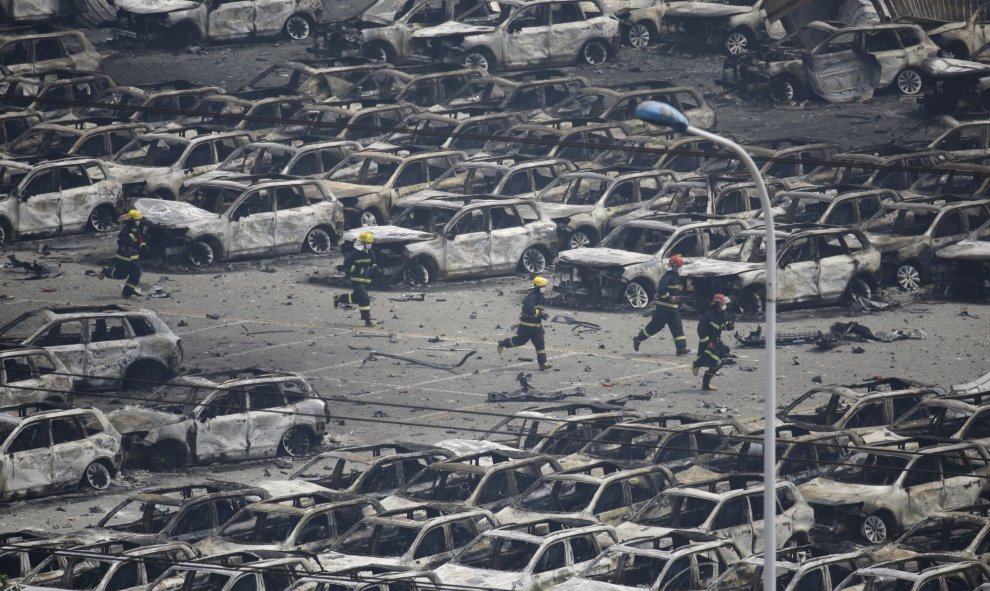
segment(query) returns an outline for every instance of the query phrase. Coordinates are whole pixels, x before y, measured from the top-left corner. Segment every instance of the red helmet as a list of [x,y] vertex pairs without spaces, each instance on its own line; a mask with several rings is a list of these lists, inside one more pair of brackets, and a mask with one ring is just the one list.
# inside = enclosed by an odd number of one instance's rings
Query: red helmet
[[682,256],[678,254],[675,254],[668,259],[668,267],[672,269],[676,269],[682,267],[685,263],[685,262]]
[[732,301],[729,297],[721,293],[717,293],[713,296],[711,304],[714,305],[727,305]]

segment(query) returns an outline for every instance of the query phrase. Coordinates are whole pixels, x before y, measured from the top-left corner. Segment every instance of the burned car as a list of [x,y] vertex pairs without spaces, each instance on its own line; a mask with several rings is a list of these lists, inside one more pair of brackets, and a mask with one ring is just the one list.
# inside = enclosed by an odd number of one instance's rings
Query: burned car
[[571,64],[576,61],[590,65],[603,65],[614,53],[620,42],[619,18],[600,0],[580,1],[572,0],[537,0],[533,1],[501,0],[496,3],[481,4],[489,14],[477,23],[465,21],[452,21],[414,31],[411,51],[415,54],[457,63],[491,72],[501,69],[529,68],[539,65]]
[[100,590],[141,588],[155,580],[171,562],[189,560],[199,557],[199,552],[184,542],[172,542],[132,547],[128,544],[115,541],[107,541],[57,551],[42,562],[20,584],[22,589],[33,591],[44,589],[69,590],[81,589]]
[[961,241],[970,233],[990,221],[990,200],[954,201],[950,198],[921,198],[889,204],[861,226],[871,242],[881,254],[882,268],[885,275],[904,291],[915,291],[930,280],[933,260],[940,249]]
[[[780,591],[833,591],[853,572],[874,562],[868,552],[861,550],[834,554],[814,546],[798,546],[784,549],[777,553],[776,569],[776,588]],[[760,553],[743,559],[729,567],[708,589],[712,591],[761,591],[764,587],[764,578],[766,574],[764,555]]]
[[923,448],[912,452],[897,449],[893,444],[880,448],[863,448],[847,457],[823,476],[801,485],[799,489],[814,509],[816,526],[831,534],[859,534],[867,543],[878,544],[888,542],[904,527],[917,523],[935,511],[974,504],[984,496],[990,471],[990,455],[982,445],[974,442]]
[[500,157],[484,158],[479,156],[458,163],[437,179],[426,189],[403,198],[399,205],[399,209],[407,208],[423,200],[450,198],[457,201],[461,196],[488,195],[523,198],[533,198],[550,183],[564,173],[577,170],[576,165],[565,159],[545,159],[529,160],[512,157]]
[[101,56],[81,31],[67,30],[55,32],[30,34],[21,34],[0,32],[0,69],[4,68],[12,75],[43,73],[48,71],[61,70],[100,71]]
[[978,561],[968,561],[937,553],[891,561],[879,562],[857,570],[835,589],[839,591],[846,591],[860,589],[895,589],[909,591],[923,591],[931,589],[985,589],[990,582],[990,568]]
[[449,510],[427,504],[384,512],[366,517],[333,544],[328,552],[320,554],[320,560],[337,568],[365,565],[372,561],[375,565],[407,567],[416,570],[427,570],[448,562],[458,551],[475,539],[478,535],[501,525],[489,511],[482,509],[460,510]]
[[990,553],[990,520],[986,503],[971,506],[954,508],[948,511],[935,512],[906,531],[902,536],[892,543],[875,550],[876,558],[884,560],[902,558],[924,553],[935,552],[957,555],[961,558],[974,558],[985,560]]
[[73,399],[74,380],[65,366],[52,352],[36,347],[19,347],[0,351],[0,406],[9,406],[34,403],[45,403],[55,406],[70,405]]
[[669,0],[660,34],[662,38],[721,47],[724,52],[730,55],[739,55],[753,50],[755,46],[766,42],[770,39],[783,37],[784,31],[778,23],[768,24],[762,0],[710,0],[706,1],[684,0]]
[[51,119],[68,115],[86,106],[104,91],[116,85],[115,81],[107,75],[91,72],[60,71],[48,74],[0,77],[0,111],[30,111],[43,113],[46,118]]
[[110,413],[109,419],[124,436],[128,462],[161,470],[178,468],[186,465],[277,456],[301,457],[321,444],[330,417],[326,403],[301,375],[287,372],[268,372],[253,368],[241,371],[186,376],[174,379],[156,390],[148,397],[147,406],[129,406]]
[[195,546],[208,555],[247,551],[298,551],[312,553],[324,551],[339,537],[369,516],[382,513],[384,509],[378,501],[349,493],[313,491],[269,498],[244,507],[227,521],[216,535],[201,541]]
[[114,5],[126,29],[115,29],[114,34],[119,37],[143,40],[167,40],[181,45],[260,38],[275,38],[282,35],[291,40],[307,39],[323,19],[323,4],[317,0],[239,0],[235,2],[225,2],[217,0],[166,0],[150,4],[141,0],[116,0]]
[[[773,196],[772,201],[775,222],[789,224],[796,223],[819,224],[853,227],[858,227],[879,212],[883,205],[900,201],[902,197],[897,192],[887,189],[868,189],[850,186],[824,186],[817,189],[807,189],[800,191],[782,191]],[[755,217],[762,220],[762,212]]]
[[180,257],[197,267],[205,267],[222,260],[285,253],[309,252],[316,254],[327,254],[343,233],[344,219],[343,208],[321,181],[303,179],[299,180],[270,181],[262,180],[253,184],[243,182],[219,180],[197,184],[182,196],[182,202],[147,198],[137,199],[133,206],[143,213],[148,229],[149,250],[165,257]]
[[611,526],[597,525],[590,521],[573,519],[558,519],[553,517],[499,527],[483,533],[455,556],[452,561],[436,569],[435,573],[444,586],[474,586],[485,589],[509,591],[536,591],[564,581],[576,575],[592,563],[602,550],[619,541],[615,531]]
[[31,573],[38,564],[56,551],[71,548],[85,543],[89,538],[85,536],[65,535],[52,538],[46,533],[32,529],[5,533],[0,536],[0,542],[4,547],[0,552],[0,575],[4,576],[10,584],[15,584],[21,579]]
[[[760,551],[763,545],[762,536],[764,499],[765,489],[760,474],[740,474],[673,487],[664,491],[643,506],[627,521],[616,528],[623,541],[643,536],[657,536],[666,534],[672,529],[689,529],[733,541],[741,554],[747,556]],[[780,480],[774,486],[777,508],[775,522],[777,549],[809,543],[814,520],[814,512],[795,484]]]
[[192,561],[166,564],[167,570],[145,589],[149,591],[179,591],[203,586],[213,591],[240,589],[252,589],[256,591],[284,591],[298,580],[318,569],[312,558],[287,555],[283,553],[258,551],[254,552],[239,552],[197,559]]
[[666,267],[667,259],[676,254],[686,257],[705,256],[728,241],[737,233],[748,226],[741,220],[713,219],[702,215],[671,214],[647,217],[621,225],[608,234],[598,246],[561,252],[556,268],[554,291],[558,292],[565,303],[621,302],[635,309],[643,309],[649,306]]
[[623,123],[628,134],[639,133],[650,133],[655,129],[652,125],[635,117],[636,106],[643,101],[651,100],[668,104],[682,112],[697,129],[715,129],[718,118],[713,107],[696,88],[673,85],[664,81],[646,81],[611,87],[591,86],[577,90],[562,100],[548,107],[546,111],[551,118],[568,119],[578,118],[593,121],[600,119],[606,122]]
[[122,459],[120,435],[100,410],[88,408],[39,412],[25,417],[18,417],[0,413],[0,471],[3,475],[0,485],[0,499],[5,501],[42,495],[62,490],[86,487],[95,490],[105,490],[110,486],[111,478],[120,470]]
[[117,215],[115,208],[122,195],[122,185],[110,178],[107,167],[100,160],[84,159],[68,159],[37,165],[26,170],[0,162],[0,245],[22,238],[79,233],[84,231],[109,232],[115,228]]
[[[781,306],[839,302],[856,297],[870,297],[880,284],[881,254],[859,230],[809,225],[778,225],[776,230],[779,247],[776,264],[778,269],[778,301]],[[739,311],[745,314],[762,313],[765,297],[765,257],[762,228],[741,231],[733,240],[703,259],[696,259],[681,269],[681,275],[687,279],[690,290],[698,302],[708,302],[715,292],[729,295]]]
[[456,201],[451,198],[426,199],[413,204],[392,220],[392,224],[351,230],[344,234],[344,243],[353,243],[361,231],[371,231],[378,249],[383,282],[390,282],[400,278],[411,286],[424,286],[433,281],[461,277],[510,274],[519,270],[533,275],[543,272],[556,253],[557,232],[555,224],[545,215],[534,201],[475,194]]
[[947,285],[968,290],[980,296],[986,295],[990,289],[990,220],[966,238],[952,245],[944,247],[936,251],[932,269],[932,282],[941,285]]
[[301,480],[333,490],[344,491],[379,499],[390,495],[433,463],[450,459],[454,454],[442,448],[408,443],[385,443],[376,445],[346,447],[321,453],[306,463],[291,476],[291,480]]
[[129,540],[141,542],[159,543],[172,540],[194,543],[213,534],[236,513],[246,505],[260,501],[270,496],[267,490],[229,482],[211,482],[203,484],[148,489],[131,494],[107,513],[95,526],[95,532],[109,534],[123,534]]
[[42,347],[56,356],[74,377],[76,388],[98,389],[154,386],[177,372],[183,357],[181,342],[156,313],[150,310],[110,305],[42,308],[21,315],[0,328],[0,346],[20,345]]
[[361,149],[360,143],[345,141],[329,141],[299,145],[294,142],[253,142],[239,148],[227,157],[217,169],[198,176],[184,183],[183,188],[188,189],[195,185],[214,180],[240,180],[246,177],[273,177],[278,175],[297,176],[319,175],[330,170],[349,155]]
[[2,156],[21,161],[30,161],[34,162],[74,157],[95,158],[105,160],[115,154],[139,134],[147,133],[148,129],[141,123],[116,123],[101,119],[79,119],[54,123],[43,123],[36,125],[0,149]]
[[728,85],[759,92],[768,92],[772,99],[779,102],[800,101],[814,94],[830,102],[848,102],[870,98],[876,90],[891,86],[903,95],[916,96],[923,92],[925,81],[924,70],[940,51],[919,26],[905,23],[866,24],[838,28],[827,23],[815,22],[775,46],[762,56],[749,55],[727,60],[723,70],[723,81]]
[[0,144],[5,146],[30,129],[44,121],[44,116],[41,112],[25,111],[16,111],[7,113],[0,113]]
[[496,517],[501,524],[524,522],[549,515],[561,518],[588,519],[608,525],[616,525],[661,491],[672,485],[673,476],[668,468],[661,466],[653,466],[642,468],[630,468],[608,461],[597,461],[584,466],[545,475],[510,505],[497,513]]

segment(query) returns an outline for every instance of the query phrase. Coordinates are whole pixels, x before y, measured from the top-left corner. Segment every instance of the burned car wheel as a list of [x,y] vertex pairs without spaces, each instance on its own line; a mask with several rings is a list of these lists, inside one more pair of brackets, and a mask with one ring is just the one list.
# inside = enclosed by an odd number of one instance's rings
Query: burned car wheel
[[205,267],[211,265],[216,259],[216,253],[212,245],[206,241],[202,240],[198,240],[189,245],[187,252],[187,259],[194,267]]
[[285,454],[291,457],[301,457],[309,453],[312,446],[312,442],[307,432],[302,427],[293,427],[284,433],[281,440],[281,447]]
[[284,26],[284,33],[289,39],[296,40],[303,40],[310,37],[312,30],[311,22],[306,16],[297,14],[289,17]]
[[403,280],[409,285],[415,287],[422,287],[428,285],[432,279],[429,267],[424,262],[418,260],[409,261],[405,266],[403,270]]
[[626,40],[629,45],[638,49],[643,49],[647,48],[652,40],[652,31],[650,25],[645,22],[639,22],[632,25],[628,30],[626,36]]
[[751,35],[746,31],[742,29],[736,29],[727,36],[724,43],[724,48],[727,54],[733,56],[743,55],[749,51],[751,40]]
[[607,45],[603,42],[599,40],[591,40],[585,44],[581,51],[580,58],[583,63],[590,65],[599,65],[603,64],[608,60],[609,52]]
[[307,251],[317,254],[325,254],[330,251],[333,243],[332,239],[329,233],[322,228],[313,228],[307,235],[304,244]]
[[525,250],[522,255],[520,261],[520,267],[526,272],[532,274],[542,273],[546,269],[547,263],[546,257],[542,250],[536,247],[530,247]]
[[571,236],[568,243],[570,249],[575,249],[591,247],[597,242],[597,235],[593,230],[586,228],[582,228],[575,231]]
[[860,528],[860,532],[864,539],[873,544],[881,544],[885,543],[890,539],[894,529],[888,519],[881,515],[874,514],[865,518]]
[[363,51],[364,56],[373,60],[385,62],[390,62],[394,61],[394,51],[388,46],[382,43],[372,43],[366,47]]
[[771,100],[775,102],[784,104],[793,102],[802,98],[797,86],[793,80],[785,76],[777,76],[771,81],[769,91]]
[[906,291],[914,291],[919,290],[923,282],[920,270],[912,263],[904,263],[897,268],[896,275],[896,280],[899,287]]
[[12,240],[13,236],[12,232],[9,226],[4,219],[0,219],[0,245],[4,245],[10,240]]
[[764,311],[764,304],[765,300],[763,292],[758,288],[752,287],[744,290],[735,298],[737,309],[741,314],[750,316],[759,314]]
[[373,226],[379,225],[379,215],[373,210],[369,210],[361,211],[359,222],[362,227]]
[[463,59],[463,66],[470,68],[478,68],[491,73],[495,71],[496,67],[496,63],[494,57],[490,54],[482,50],[472,50],[465,55]]
[[186,454],[179,444],[175,443],[161,443],[154,446],[149,450],[147,458],[147,464],[150,469],[156,471],[164,471],[183,468],[186,464]]
[[96,208],[92,211],[87,221],[87,228],[95,232],[101,233],[108,232],[114,229],[116,222],[116,215],[111,207],[104,205]]
[[91,489],[100,491],[105,490],[110,487],[111,475],[109,469],[102,462],[93,462],[86,467],[84,472],[83,479],[84,484]]
[[922,74],[918,71],[912,68],[908,68],[900,72],[896,78],[896,85],[898,90],[902,95],[909,96],[915,96],[921,93],[924,85]]
[[644,309],[650,304],[650,294],[646,287],[639,281],[634,281],[627,284],[624,295],[629,306],[634,309]]

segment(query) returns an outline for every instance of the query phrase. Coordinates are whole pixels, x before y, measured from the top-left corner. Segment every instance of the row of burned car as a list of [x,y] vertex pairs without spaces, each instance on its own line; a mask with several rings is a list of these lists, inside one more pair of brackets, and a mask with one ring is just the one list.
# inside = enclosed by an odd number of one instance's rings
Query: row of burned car
[[[260,481],[248,486],[216,482],[134,492],[91,528],[67,535],[27,531],[6,533],[0,553],[1,573],[26,588],[93,590],[207,588],[257,588],[398,589],[460,586],[507,590],[556,588],[759,589],[765,573],[761,559],[763,517],[762,432],[732,419],[671,415],[645,417],[621,404],[576,403],[533,408],[508,415],[478,440],[443,440],[433,446],[387,443],[325,451],[311,458],[286,481]],[[987,511],[990,469],[990,407],[985,378],[949,391],[895,378],[810,390],[779,412],[775,528],[780,554],[775,576],[781,589],[974,589],[990,581],[990,516]],[[74,419],[88,438],[125,430],[121,417],[155,417],[155,403],[174,402],[178,392],[199,389],[199,407],[248,413],[248,424],[264,422],[224,397],[238,392],[250,406],[299,376],[260,372],[209,385],[192,375],[157,391],[140,407],[125,407],[105,416],[91,408],[27,414],[4,439],[3,462],[10,456],[30,466],[21,441],[30,439],[39,458],[50,432],[52,457],[69,444],[64,423]],[[92,471],[80,477],[96,489],[109,485],[109,469],[102,480]],[[130,445],[154,435],[142,431],[123,435]],[[159,469],[174,468],[172,452],[152,464]],[[188,460],[199,463],[236,458],[222,455]],[[268,403],[260,408],[283,415],[286,407]],[[248,428],[246,448],[263,435]],[[205,430],[222,414],[199,421]]]

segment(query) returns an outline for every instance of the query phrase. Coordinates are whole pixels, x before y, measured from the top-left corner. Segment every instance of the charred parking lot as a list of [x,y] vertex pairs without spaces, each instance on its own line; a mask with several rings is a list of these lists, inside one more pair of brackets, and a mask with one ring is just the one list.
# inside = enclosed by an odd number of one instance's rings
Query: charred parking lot
[[[511,333],[531,275],[436,281],[420,288],[399,284],[372,291],[376,329],[361,328],[357,309],[333,310],[331,296],[343,288],[331,280],[343,258],[335,243],[327,254],[290,254],[213,263],[200,270],[182,260],[144,262],[144,295],[125,304],[133,309],[151,309],[181,340],[181,374],[233,372],[249,379],[256,369],[299,374],[326,403],[329,419],[313,408],[298,412],[313,423],[324,422],[296,457],[286,457],[278,441],[262,443],[249,434],[237,452],[219,452],[231,462],[197,464],[192,453],[182,468],[126,462],[105,491],[66,491],[54,496],[10,502],[0,516],[0,532],[41,527],[58,536],[95,524],[119,502],[143,489],[220,480],[260,487],[270,497],[311,491],[285,481],[319,450],[397,441],[454,447],[481,436],[507,415],[539,404],[619,401],[633,395],[623,408],[650,416],[696,415],[751,430],[762,409],[763,349],[742,344],[762,322],[757,313],[736,318],[736,337],[724,335],[736,358],[721,370],[718,392],[701,392],[689,358],[677,357],[665,331],[634,352],[629,341],[646,322],[649,310],[629,310],[620,300],[574,308],[548,302],[547,349],[554,369],[537,373],[535,355],[528,346],[497,354],[495,343]],[[946,389],[986,374],[987,300],[927,286],[913,293],[898,289],[892,276],[862,305],[840,302],[779,312],[778,391],[781,409],[815,388],[895,376]],[[591,86],[616,86],[661,79],[698,90],[717,115],[717,131],[750,143],[788,138],[795,144],[831,143],[830,155],[898,141],[906,134],[933,139],[947,128],[912,98],[884,89],[868,100],[839,105],[808,97],[787,105],[718,85],[725,59],[714,49],[679,43],[662,43],[640,50],[624,46],[604,65],[562,66],[554,75],[585,77]],[[115,250],[114,233],[14,241],[3,246],[0,308],[3,324],[36,308],[99,307],[118,303],[118,280],[99,281],[95,275]],[[108,29],[84,30],[103,57],[102,69],[120,85],[154,84],[171,79],[235,89],[269,65],[307,58],[310,42],[269,41],[197,44],[175,48],[143,48],[124,40],[111,40]],[[864,535],[864,515],[819,524],[835,515],[820,509],[823,499],[839,499],[837,482],[804,486],[816,475],[805,474],[777,498],[799,497],[800,503],[782,510],[796,541],[888,542],[926,515],[891,511],[888,538],[871,540]],[[396,521],[421,527],[447,522],[450,509],[491,510],[495,523],[511,524],[536,505],[562,520],[573,513],[535,502],[508,508],[483,503],[484,492],[473,498],[445,498],[443,508]],[[752,539],[724,531],[713,521],[674,525],[732,539],[737,547],[723,547],[695,532],[702,547],[694,550],[724,570],[760,548]],[[111,389],[77,390],[72,405],[102,410],[109,419],[148,403],[144,391]],[[600,526],[583,533],[597,551],[642,535],[664,536],[662,507],[613,531]],[[441,571],[440,580],[483,585],[481,560],[464,560]],[[741,485],[727,481],[697,493],[689,484],[685,496],[728,505]],[[711,478],[718,461],[670,465],[677,482],[694,484],[698,471]],[[529,530],[533,544],[551,545],[588,523]],[[592,478],[646,479],[612,456]],[[858,429],[840,445],[882,444],[894,434],[878,429]],[[978,502],[966,492],[928,501],[932,512]],[[916,457],[913,445],[874,454],[889,459],[888,467]],[[570,450],[555,457],[565,471],[595,461]],[[613,546],[615,556],[690,545],[678,537],[645,551]],[[685,332],[693,349],[699,310],[685,311]],[[207,423],[200,410],[180,405],[192,430]],[[416,561],[410,552],[397,561],[437,568],[449,555]],[[792,447],[815,436],[797,429],[779,434]],[[873,546],[874,560],[901,558],[898,550]],[[324,555],[326,565],[343,550],[312,546],[303,549]],[[945,488],[962,491],[961,476],[946,469]],[[535,567],[521,569],[538,588],[548,587]],[[620,526],[623,518],[586,510],[608,526]],[[342,501],[316,498],[296,503],[321,507]],[[949,550],[926,539],[914,546],[925,551]],[[634,441],[652,445],[665,437],[648,434]],[[988,573],[964,575],[967,582],[987,581]],[[650,496],[670,485],[657,476]],[[357,7],[335,2],[332,9],[342,13]],[[679,428],[674,420],[658,430],[663,434]],[[864,566],[862,555],[846,558],[855,567]],[[230,547],[230,539],[201,548]],[[839,483],[850,484],[861,475],[851,474]],[[812,191],[799,183],[784,190]],[[9,257],[40,266],[17,266]],[[731,453],[760,453],[732,446]]]

